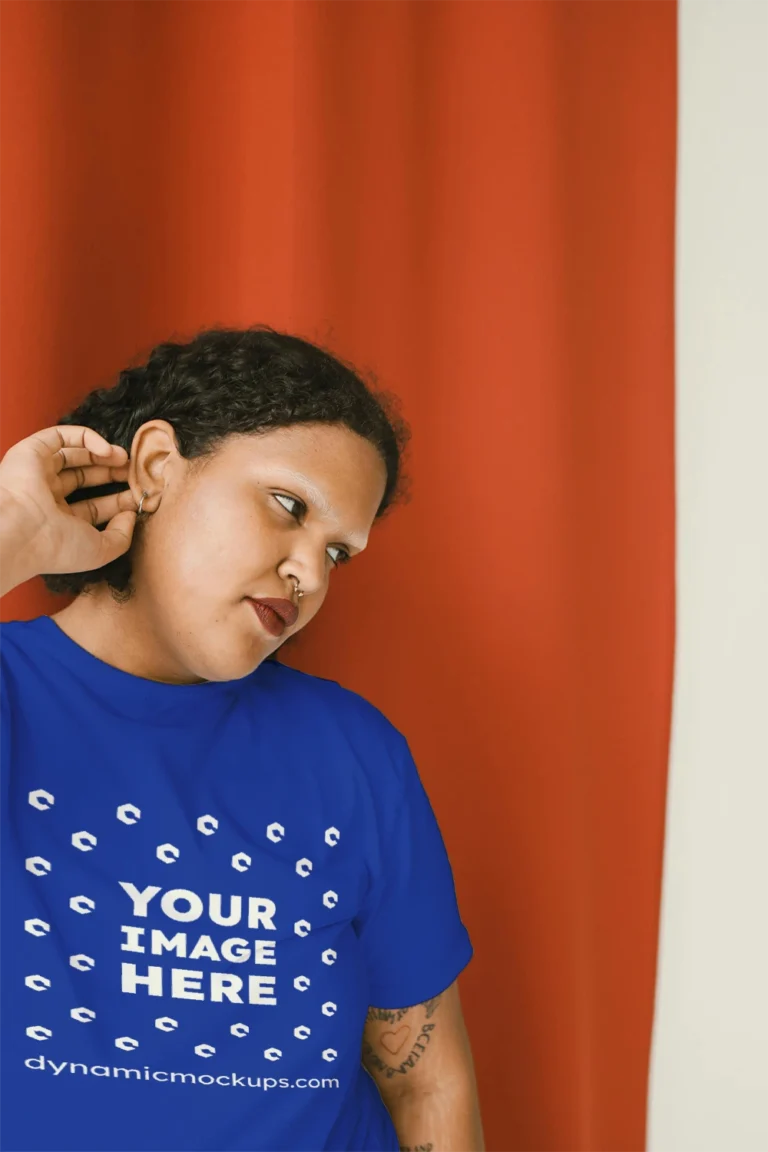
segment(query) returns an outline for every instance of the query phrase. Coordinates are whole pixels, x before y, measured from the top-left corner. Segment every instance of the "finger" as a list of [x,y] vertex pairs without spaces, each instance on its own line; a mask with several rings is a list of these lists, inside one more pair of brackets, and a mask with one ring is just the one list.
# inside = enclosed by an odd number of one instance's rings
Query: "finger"
[[111,444],[95,430],[86,426],[72,425],[57,425],[42,430],[29,437],[29,441],[48,450],[48,454],[53,454],[63,447],[83,448],[100,458],[117,455],[121,459],[114,462],[124,462],[128,454],[121,446]]
[[100,464],[104,466],[123,466],[124,460],[114,461],[102,456],[96,456],[86,448],[66,447],[53,454],[51,458],[56,472],[60,473],[66,469]]
[[135,511],[126,511],[120,512],[112,518],[103,532],[99,533],[100,545],[99,555],[96,567],[101,567],[125,553],[131,545],[133,533],[137,518]]
[[90,523],[95,526],[109,520],[124,511],[137,511],[138,505],[132,492],[128,489],[122,492],[108,495],[94,499],[86,499],[67,506],[67,510],[73,515]]
[[102,465],[68,468],[60,473],[56,481],[58,495],[65,497],[77,488],[81,488],[116,482],[127,481],[131,465],[126,464],[118,467],[110,467]]
[[102,468],[127,468],[129,462],[120,457],[96,456],[86,448],[60,448],[58,452],[54,452],[52,459],[55,472],[62,472],[68,468],[89,468],[93,465],[100,464]]

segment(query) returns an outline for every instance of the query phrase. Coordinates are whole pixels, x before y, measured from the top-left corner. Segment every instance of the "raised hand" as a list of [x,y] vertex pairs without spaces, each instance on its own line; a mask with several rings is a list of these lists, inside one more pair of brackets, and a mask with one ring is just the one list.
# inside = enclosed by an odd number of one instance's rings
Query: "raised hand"
[[[68,504],[65,498],[76,489],[128,480],[129,458],[125,448],[111,444],[91,428],[75,425],[57,425],[37,432],[11,446],[0,462],[0,594],[37,574],[78,572],[96,570],[129,550],[136,520],[137,505],[131,490]],[[101,532],[96,525],[105,523],[107,527]]]

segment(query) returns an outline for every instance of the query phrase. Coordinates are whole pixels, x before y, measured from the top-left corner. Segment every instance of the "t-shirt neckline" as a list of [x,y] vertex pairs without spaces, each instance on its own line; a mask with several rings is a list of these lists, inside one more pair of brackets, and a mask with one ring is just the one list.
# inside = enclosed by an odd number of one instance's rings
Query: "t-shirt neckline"
[[[238,697],[249,677],[226,681],[207,681],[191,684],[171,684],[140,677],[110,664],[86,649],[69,636],[50,616],[43,615],[28,622],[38,633],[52,656],[64,665],[91,693],[105,700],[113,710],[142,719],[170,720],[178,716],[194,722],[196,718],[209,718],[211,712],[219,712]],[[258,675],[262,664],[250,676]]]

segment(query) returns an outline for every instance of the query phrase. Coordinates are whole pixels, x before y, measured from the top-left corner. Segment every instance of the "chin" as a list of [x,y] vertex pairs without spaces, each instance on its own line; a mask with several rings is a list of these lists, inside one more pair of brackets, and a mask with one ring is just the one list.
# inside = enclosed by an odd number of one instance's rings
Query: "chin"
[[252,651],[247,655],[241,654],[237,657],[231,656],[227,659],[220,659],[211,663],[206,679],[220,681],[238,680],[251,674],[271,653],[266,650],[258,653]]
[[256,644],[252,637],[246,640],[241,635],[219,637],[218,644],[207,646],[204,642],[189,654],[188,669],[203,680],[220,682],[241,679],[252,673],[274,650],[268,644]]

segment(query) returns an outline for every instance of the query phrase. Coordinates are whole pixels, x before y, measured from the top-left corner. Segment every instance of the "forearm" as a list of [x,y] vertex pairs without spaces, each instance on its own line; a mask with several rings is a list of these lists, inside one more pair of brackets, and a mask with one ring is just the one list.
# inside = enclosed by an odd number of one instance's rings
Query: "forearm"
[[29,520],[18,502],[0,489],[0,596],[37,574],[35,562],[32,556],[32,540],[30,536]]
[[474,1085],[468,1084],[459,1088],[451,1086],[431,1092],[407,1092],[385,1101],[397,1133],[401,1152],[484,1152],[485,1148],[477,1094]]

